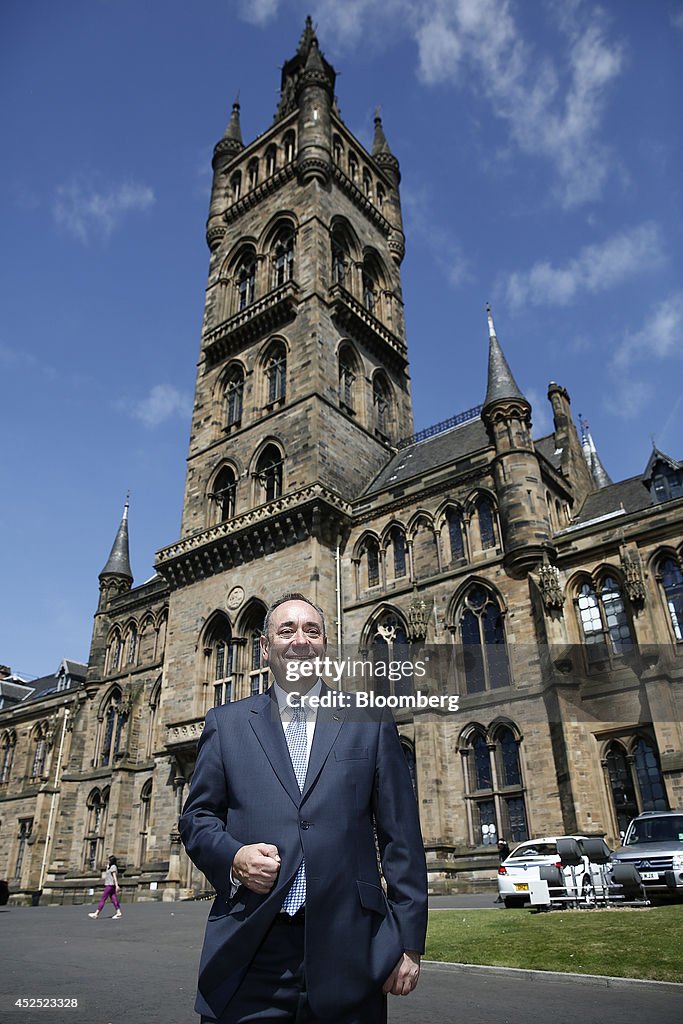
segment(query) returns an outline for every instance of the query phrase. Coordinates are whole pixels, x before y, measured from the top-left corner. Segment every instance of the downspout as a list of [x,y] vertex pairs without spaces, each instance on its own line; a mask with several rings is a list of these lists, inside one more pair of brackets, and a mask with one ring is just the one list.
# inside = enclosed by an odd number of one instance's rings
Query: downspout
[[337,658],[340,658],[342,653],[342,640],[343,636],[342,623],[342,605],[341,578],[340,535],[338,535],[336,546],[335,558],[336,566],[336,603],[337,625]]
[[60,792],[59,788],[59,777],[66,731],[70,712],[68,707],[65,711],[61,736],[55,772],[55,792],[52,794],[46,834],[45,844],[38,885],[38,891],[42,891],[50,847],[52,838],[51,833],[57,799]]

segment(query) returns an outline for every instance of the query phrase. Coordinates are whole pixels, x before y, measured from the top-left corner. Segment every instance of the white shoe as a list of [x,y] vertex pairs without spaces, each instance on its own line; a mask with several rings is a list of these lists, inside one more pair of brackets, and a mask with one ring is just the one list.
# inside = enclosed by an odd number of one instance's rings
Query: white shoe
[[88,914],[89,917],[94,919],[98,918],[100,912],[96,911]]
[[122,913],[119,909],[112,918],[112,920],[120,919],[122,917]]

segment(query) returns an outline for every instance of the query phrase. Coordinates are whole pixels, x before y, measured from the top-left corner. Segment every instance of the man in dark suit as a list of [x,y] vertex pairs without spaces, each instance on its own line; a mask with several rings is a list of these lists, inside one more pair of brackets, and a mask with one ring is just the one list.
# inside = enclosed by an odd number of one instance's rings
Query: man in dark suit
[[[209,916],[200,966],[196,1009],[204,1022],[295,1021],[299,1024],[379,1024],[386,1019],[386,994],[407,995],[417,984],[427,916],[425,859],[412,785],[392,715],[337,705],[330,699],[337,693],[297,670],[326,653],[324,613],[300,594],[289,594],[270,607],[260,644],[275,683],[267,693],[208,711],[199,747],[196,768],[179,826],[189,856],[216,889],[217,896]],[[386,883],[386,896],[379,881],[377,846]],[[316,705],[315,697],[327,696],[333,706]],[[304,693],[299,707],[294,693]]]

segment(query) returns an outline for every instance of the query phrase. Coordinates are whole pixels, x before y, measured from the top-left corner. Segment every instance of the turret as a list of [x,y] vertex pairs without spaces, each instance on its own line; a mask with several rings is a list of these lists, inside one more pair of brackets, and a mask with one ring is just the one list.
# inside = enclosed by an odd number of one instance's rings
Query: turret
[[88,680],[99,679],[104,669],[107,639],[111,623],[108,612],[111,601],[118,596],[130,591],[133,581],[129,553],[128,522],[129,502],[126,498],[122,517],[107,561],[99,576],[99,598],[97,610],[95,614],[88,664]]
[[554,438],[555,450],[559,457],[561,472],[571,488],[575,508],[580,508],[587,495],[596,490],[596,483],[587,464],[571,412],[569,394],[565,388],[553,381],[548,385],[548,398],[552,405],[554,424]]
[[310,39],[305,63],[296,83],[296,98],[299,110],[298,123],[298,148],[297,159],[299,180],[304,184],[314,180],[328,182],[331,172],[331,113],[334,97],[335,72],[323,59],[318,46],[317,36],[313,33]]
[[487,307],[489,334],[489,360],[487,392],[482,411],[482,418],[496,450],[493,469],[502,529],[505,567],[511,576],[522,577],[541,562],[550,545],[551,529],[543,490],[540,467],[531,436],[531,406],[517,385],[497,338],[491,310]]
[[112,598],[130,590],[133,582],[133,577],[130,565],[128,527],[128,517],[129,503],[128,498],[125,503],[121,521],[107,562],[99,575],[100,587],[100,597],[99,608],[106,606]]
[[223,136],[215,146],[212,160],[213,180],[209,214],[206,233],[207,243],[212,251],[218,246],[226,230],[223,218],[228,202],[228,185],[225,173],[227,167],[244,148],[240,123],[240,105],[237,98],[234,103],[229,121]]
[[405,239],[403,227],[399,188],[401,179],[399,162],[390,149],[384,131],[379,110],[377,108],[374,120],[374,134],[372,150],[372,155],[376,163],[384,172],[391,183],[391,190],[386,198],[382,212],[393,228],[389,237],[389,245],[392,256],[397,265],[401,265],[405,252]]

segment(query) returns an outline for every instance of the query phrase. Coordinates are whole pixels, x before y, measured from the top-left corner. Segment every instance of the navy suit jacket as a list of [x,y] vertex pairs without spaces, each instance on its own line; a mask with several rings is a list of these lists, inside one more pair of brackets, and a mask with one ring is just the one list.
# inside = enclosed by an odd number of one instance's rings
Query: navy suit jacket
[[[293,770],[276,702],[271,692],[210,710],[200,742],[195,771],[179,826],[187,852],[218,893],[209,915],[201,958],[196,1012],[219,1018],[235,992],[288,891],[303,856],[306,866],[305,970],[308,998],[314,1014],[321,1017],[341,1015],[382,986],[406,949],[423,952],[427,921],[426,866],[416,804],[409,773],[391,713],[319,707],[304,789],[300,792]],[[282,862],[272,891],[263,897],[242,886],[231,897],[230,868],[240,846],[261,842],[276,845]],[[380,884],[375,836],[378,843],[387,895]]]

